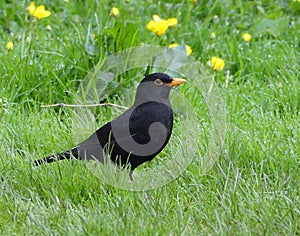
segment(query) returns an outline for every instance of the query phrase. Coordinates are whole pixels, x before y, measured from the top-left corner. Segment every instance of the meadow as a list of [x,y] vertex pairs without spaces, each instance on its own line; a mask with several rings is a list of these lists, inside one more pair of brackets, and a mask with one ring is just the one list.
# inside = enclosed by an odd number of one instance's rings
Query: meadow
[[[70,0],[38,1],[30,7],[30,1],[0,0],[1,5],[0,14],[0,118],[1,122],[0,139],[0,235],[300,235],[300,144],[300,1],[292,0],[249,1],[231,0],[157,1],[145,0],[102,1],[98,0],[74,1]],[[196,114],[200,132],[196,138],[198,142],[197,151],[186,170],[176,179],[157,189],[146,191],[133,191],[120,189],[105,183],[91,173],[84,163],[76,161],[60,162],[38,168],[32,166],[33,160],[73,147],[80,139],[74,128],[74,110],[80,113],[86,111],[81,107],[42,107],[46,105],[59,103],[76,104],[76,95],[82,83],[93,68],[114,53],[136,46],[151,45],[166,47],[175,43],[196,60],[215,81],[226,107],[226,134],[222,148],[215,163],[206,171],[202,173],[203,157],[208,148],[207,133],[211,132],[211,121],[201,95],[189,82],[194,78],[185,78],[188,82],[175,89],[187,98]],[[131,104],[119,102],[126,90],[133,91],[146,72],[143,68],[127,72],[114,79],[101,98],[102,102],[116,103],[126,106]],[[95,119],[91,121],[85,116],[89,131],[99,127],[124,110],[108,106],[94,108]],[[174,152],[171,143],[158,158],[140,169],[158,165]],[[164,20],[177,18],[178,22],[156,31],[147,24],[152,20],[164,24]],[[178,107],[175,126],[179,127],[181,118],[180,111],[191,107]],[[181,132],[175,128],[175,140],[180,140]],[[212,61],[213,56],[218,62]]]

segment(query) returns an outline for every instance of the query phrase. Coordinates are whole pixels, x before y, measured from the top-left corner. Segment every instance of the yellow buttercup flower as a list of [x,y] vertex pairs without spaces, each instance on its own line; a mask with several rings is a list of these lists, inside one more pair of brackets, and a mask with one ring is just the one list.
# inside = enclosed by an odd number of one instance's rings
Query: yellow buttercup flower
[[147,25],[147,29],[151,31],[157,35],[160,36],[164,34],[168,28],[168,24],[167,21],[163,20],[156,22],[153,20],[151,20]]
[[160,36],[164,34],[168,28],[169,27],[175,27],[178,23],[178,22],[177,18],[170,18],[167,20],[161,19],[158,15],[154,15],[152,16],[153,20],[149,21],[147,25],[147,29],[151,31],[157,35]]
[[176,18],[170,18],[168,19],[167,20],[168,26],[174,28],[178,23],[178,19]]
[[162,20],[159,16],[154,14],[152,17],[155,22],[158,22]]
[[27,9],[29,13],[29,14],[33,15],[35,11],[36,7],[35,8],[35,3],[33,2],[31,2]]
[[190,46],[189,45],[185,45],[187,54],[189,56],[192,52],[192,50]]
[[[186,52],[188,56],[192,53],[192,50],[190,46],[186,45],[185,46]],[[174,44],[170,44],[169,47],[170,48],[178,47],[180,45],[176,43],[172,43]]]
[[214,70],[218,71],[222,70],[225,65],[225,63],[223,59],[216,57],[212,57],[211,60],[211,64]]
[[28,8],[27,8],[30,15],[34,16],[35,18],[40,19],[45,18],[51,15],[51,12],[47,10],[45,10],[45,6],[41,5],[40,5],[36,7],[34,2],[31,2]]
[[110,14],[115,17],[118,17],[120,13],[119,9],[115,7],[114,6],[111,10]]
[[244,35],[242,36],[245,42],[249,42],[251,39],[251,35],[248,33],[244,33],[246,34],[242,34]]
[[9,41],[6,45],[6,49],[9,51],[13,50],[14,45],[12,41]]

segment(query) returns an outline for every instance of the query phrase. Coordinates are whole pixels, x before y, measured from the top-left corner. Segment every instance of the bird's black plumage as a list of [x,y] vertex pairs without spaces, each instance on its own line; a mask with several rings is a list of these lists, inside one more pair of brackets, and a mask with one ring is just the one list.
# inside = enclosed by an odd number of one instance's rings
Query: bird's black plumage
[[54,155],[35,161],[35,165],[39,165],[45,163],[49,163],[54,161],[74,158],[76,159],[91,160],[95,159],[104,163],[104,153],[108,153],[113,162],[123,167],[128,165],[132,171],[144,162],[152,160],[167,144],[171,135],[173,124],[173,111],[169,99],[169,94],[172,86],[180,84],[186,80],[173,78],[166,74],[160,73],[154,73],[145,77],[138,86],[134,104],[129,109],[114,120],[106,124],[100,128],[87,139],[78,145],[70,151],[64,152],[60,154]]

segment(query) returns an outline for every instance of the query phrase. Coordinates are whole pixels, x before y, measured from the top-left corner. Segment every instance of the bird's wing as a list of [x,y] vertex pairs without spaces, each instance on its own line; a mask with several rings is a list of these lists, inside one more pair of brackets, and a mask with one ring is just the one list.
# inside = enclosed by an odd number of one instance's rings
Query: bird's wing
[[[130,109],[124,113],[120,116],[111,122],[107,123],[100,128],[95,132],[88,138],[79,144],[78,144],[77,148],[80,158],[84,160],[95,160],[95,159],[103,163],[104,161],[104,152],[108,152],[108,150],[104,150],[111,146],[116,144],[115,138],[112,134],[112,130],[114,126],[113,124],[117,124],[118,126],[121,130],[125,130],[128,125],[124,122],[131,113]],[[122,137],[117,137],[122,139],[128,137],[123,135]]]

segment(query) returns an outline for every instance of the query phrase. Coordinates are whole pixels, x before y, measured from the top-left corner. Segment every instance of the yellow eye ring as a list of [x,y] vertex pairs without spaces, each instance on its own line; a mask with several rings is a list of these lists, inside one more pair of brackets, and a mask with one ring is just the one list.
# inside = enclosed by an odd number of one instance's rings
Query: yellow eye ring
[[160,79],[155,79],[154,81],[155,85],[161,86],[163,83]]

